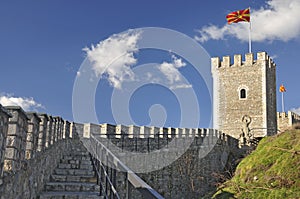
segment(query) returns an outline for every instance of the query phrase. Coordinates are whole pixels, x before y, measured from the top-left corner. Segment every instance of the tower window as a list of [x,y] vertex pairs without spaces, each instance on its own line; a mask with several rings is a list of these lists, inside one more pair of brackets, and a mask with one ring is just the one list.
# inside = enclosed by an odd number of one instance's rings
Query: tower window
[[246,99],[246,90],[245,89],[241,89],[240,92],[240,99]]

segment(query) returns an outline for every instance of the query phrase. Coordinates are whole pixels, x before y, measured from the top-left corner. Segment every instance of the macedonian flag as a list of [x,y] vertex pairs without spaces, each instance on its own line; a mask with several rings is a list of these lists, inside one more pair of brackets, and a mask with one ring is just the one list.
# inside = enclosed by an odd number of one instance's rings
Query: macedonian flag
[[279,88],[279,91],[282,92],[286,92],[286,90],[284,86],[282,84]]
[[228,24],[241,22],[245,21],[243,22],[250,22],[250,8],[248,8],[246,9],[237,11],[229,13],[226,17],[226,18],[228,22]]

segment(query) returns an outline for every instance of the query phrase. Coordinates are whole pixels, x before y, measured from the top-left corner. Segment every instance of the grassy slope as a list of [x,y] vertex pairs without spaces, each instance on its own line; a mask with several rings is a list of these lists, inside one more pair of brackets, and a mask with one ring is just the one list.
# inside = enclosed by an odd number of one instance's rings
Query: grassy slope
[[224,183],[221,190],[215,194],[215,198],[268,198],[273,199],[280,198],[300,198],[300,130],[293,130],[274,136],[265,138],[261,140],[256,150],[251,153],[251,154],[241,161],[236,170],[235,175],[232,179]]

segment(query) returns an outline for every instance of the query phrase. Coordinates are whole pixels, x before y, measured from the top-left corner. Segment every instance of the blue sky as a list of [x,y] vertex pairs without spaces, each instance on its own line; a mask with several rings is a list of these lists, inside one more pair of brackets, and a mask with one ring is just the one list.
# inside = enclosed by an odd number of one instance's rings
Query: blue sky
[[[128,32],[129,28],[135,30],[147,27],[163,28],[175,31],[197,41],[198,46],[202,46],[210,57],[237,54],[244,54],[248,52],[248,24],[244,23],[226,25],[226,16],[229,12],[251,7],[252,33],[252,52],[266,51],[273,59],[277,65],[277,89],[282,82],[286,86],[285,101],[285,110],[293,110],[300,113],[299,75],[300,29],[299,12],[300,4],[299,0],[259,0],[239,1],[233,0],[221,1],[217,0],[203,1],[194,0],[190,1],[139,1],[135,0],[121,1],[81,1],[77,0],[61,1],[56,0],[34,1],[28,1],[1,1],[0,6],[0,84],[1,104],[20,104],[27,110],[34,110],[60,116],[71,121],[73,120],[72,101],[74,84],[77,78],[85,76],[80,68],[87,57],[96,58],[97,65],[89,64],[85,65],[94,73],[96,89],[92,96],[95,100],[93,106],[99,123],[133,123],[138,125],[179,126],[193,127],[197,126],[204,127],[210,126],[211,112],[212,107],[209,92],[209,86],[186,57],[169,50],[153,49],[139,49],[137,40],[146,38],[137,31]],[[134,84],[129,82],[137,80],[131,74],[131,69],[135,68],[139,70],[145,68],[153,68],[163,74],[160,78],[165,78],[164,82],[156,81],[154,76],[148,75],[152,83],[142,86],[129,95],[127,108],[122,105],[124,96],[128,96],[128,88]],[[194,100],[181,102],[191,104],[185,107],[180,107],[181,99],[176,95],[175,89],[180,90],[179,95],[195,95],[198,106],[194,106]],[[180,120],[195,120],[194,114],[199,112],[199,122],[188,124]],[[132,120],[123,120],[124,115],[119,116],[117,112],[124,113],[123,109],[129,112]],[[80,103],[89,102],[90,96],[82,94],[79,99]],[[210,71],[210,65],[203,59],[203,65],[197,66]],[[278,111],[281,111],[281,95],[277,92]],[[111,59],[121,54],[125,55],[111,65]],[[108,72],[103,74],[98,71],[109,66]],[[183,114],[190,110],[193,114]],[[126,64],[127,68],[117,67]],[[149,74],[141,70],[140,74]],[[90,120],[88,115],[85,120]],[[189,94],[184,93],[191,90]],[[147,63],[156,63],[151,65]]]

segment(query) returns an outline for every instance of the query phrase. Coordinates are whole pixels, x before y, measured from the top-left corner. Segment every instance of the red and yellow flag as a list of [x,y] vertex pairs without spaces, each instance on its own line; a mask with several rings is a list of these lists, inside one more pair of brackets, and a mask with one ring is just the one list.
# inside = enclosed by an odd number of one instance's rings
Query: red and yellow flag
[[226,18],[228,22],[228,24],[241,22],[245,21],[243,22],[250,22],[250,8],[248,8],[246,9],[237,11],[229,13],[226,17]]
[[279,88],[279,91],[282,92],[286,92],[286,90],[284,86],[282,84]]

